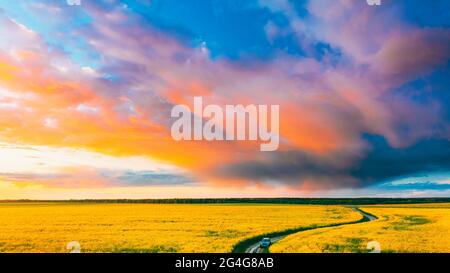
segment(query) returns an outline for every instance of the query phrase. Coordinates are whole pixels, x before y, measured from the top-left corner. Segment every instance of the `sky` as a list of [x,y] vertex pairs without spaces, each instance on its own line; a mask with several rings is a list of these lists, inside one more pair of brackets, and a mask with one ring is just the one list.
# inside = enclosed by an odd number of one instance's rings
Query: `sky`
[[[57,0],[0,0],[0,199],[165,198],[216,197],[401,197],[450,196],[450,2],[446,0],[382,0],[380,6],[370,6],[363,0],[209,0],[178,1],[174,0],[80,0],[80,5],[68,5],[75,1]],[[228,105],[280,105],[280,145],[277,151],[261,152],[256,141],[175,141],[169,132],[172,124],[171,109],[178,104],[192,105],[193,98],[201,96],[206,104]]]

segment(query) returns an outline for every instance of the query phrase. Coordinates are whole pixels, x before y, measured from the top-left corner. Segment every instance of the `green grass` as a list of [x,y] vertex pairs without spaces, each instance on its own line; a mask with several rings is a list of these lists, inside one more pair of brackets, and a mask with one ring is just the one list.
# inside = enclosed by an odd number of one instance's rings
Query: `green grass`
[[386,228],[391,228],[395,230],[410,230],[413,226],[426,224],[431,223],[431,221],[425,217],[421,216],[403,216],[401,221],[396,222],[392,223],[389,227]]
[[335,253],[339,252],[340,253],[345,252],[358,253],[362,253],[367,252],[369,251],[361,247],[363,240],[362,238],[347,238],[346,240],[346,244],[325,244],[324,248],[324,252],[330,252]]
[[[243,253],[252,245],[257,243],[263,239],[263,238],[268,237],[272,238],[274,237],[285,236],[302,231],[310,230],[319,228],[334,227],[344,225],[360,223],[370,221],[365,215],[361,219],[354,221],[349,222],[339,223],[320,225],[310,225],[310,226],[294,228],[281,231],[264,234],[249,238],[238,243],[232,248],[232,253]],[[361,210],[357,208],[358,210],[367,214],[373,216],[373,215]],[[266,250],[269,252],[269,249]]]

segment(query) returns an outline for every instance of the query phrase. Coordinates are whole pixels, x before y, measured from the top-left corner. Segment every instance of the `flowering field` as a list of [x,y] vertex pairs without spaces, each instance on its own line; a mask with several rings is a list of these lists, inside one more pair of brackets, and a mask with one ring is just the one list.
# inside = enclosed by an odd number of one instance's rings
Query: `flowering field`
[[195,204],[111,204],[89,203],[1,203],[0,208],[0,252],[69,252],[66,248],[69,242],[75,241],[80,244],[81,252],[230,252],[233,246],[241,240],[260,234],[302,226],[319,225],[358,220],[362,217],[351,209],[339,206],[301,205],[279,205],[223,204],[219,205]]
[[294,234],[287,237],[273,245],[270,249],[271,252],[368,252],[367,245],[370,241],[375,241],[379,243],[381,252],[450,252],[450,204],[425,204],[421,205],[400,205],[370,206],[360,207],[365,211],[377,216],[380,219],[370,222],[307,231]]

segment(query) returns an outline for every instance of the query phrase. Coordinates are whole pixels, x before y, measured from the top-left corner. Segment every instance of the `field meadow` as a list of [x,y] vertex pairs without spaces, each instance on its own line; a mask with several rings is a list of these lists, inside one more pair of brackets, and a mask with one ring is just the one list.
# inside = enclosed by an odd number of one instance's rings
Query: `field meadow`
[[0,252],[68,252],[66,245],[74,240],[80,244],[81,252],[230,252],[235,244],[242,240],[261,234],[293,228],[353,221],[360,219],[361,215],[347,207],[331,205],[291,205],[247,204],[120,204],[98,203],[0,203]]
[[67,246],[70,241],[79,243],[81,252],[229,252],[239,243],[265,234],[293,229],[321,227],[321,228],[292,233],[269,247],[269,252],[369,252],[366,244],[374,240],[380,244],[382,252],[450,252],[450,203],[428,204],[402,204],[364,205],[357,207],[379,218],[373,221],[330,227],[322,226],[344,223],[355,222],[362,219],[362,215],[346,206],[338,205],[270,204],[164,204],[73,202],[12,202],[0,204],[0,252],[69,252]]
[[446,253],[450,252],[450,203],[445,204],[427,204],[362,206],[361,209],[378,217],[378,219],[370,222],[307,231],[290,235],[275,244],[270,248],[270,252],[287,252],[291,253],[304,252],[367,252],[367,242],[374,241],[379,243],[381,252],[409,252],[418,253],[442,252]]

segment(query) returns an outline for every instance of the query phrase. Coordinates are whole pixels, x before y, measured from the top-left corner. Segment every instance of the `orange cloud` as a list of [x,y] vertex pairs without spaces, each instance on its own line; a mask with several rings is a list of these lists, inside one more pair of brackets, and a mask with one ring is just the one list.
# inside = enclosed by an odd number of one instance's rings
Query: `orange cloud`
[[[390,42],[382,48],[379,42],[386,37],[382,27],[376,26],[373,35],[364,33],[371,15],[366,9],[344,24],[343,19],[347,14],[343,1],[328,1],[331,9],[325,9],[313,1],[309,7],[311,12],[328,23],[337,24],[342,31],[329,32],[321,28],[318,36],[338,46],[356,60],[355,67],[347,66],[337,67],[311,59],[301,60],[282,55],[276,60],[261,63],[252,67],[245,67],[236,62],[223,59],[212,60],[206,47],[192,48],[154,29],[139,27],[139,19],[129,18],[119,10],[106,11],[86,6],[86,12],[96,18],[90,29],[82,29],[76,34],[84,38],[91,48],[102,55],[98,70],[85,69],[72,62],[63,52],[52,52],[38,35],[12,21],[3,18],[1,22],[8,26],[11,42],[4,48],[0,48],[0,88],[5,89],[8,95],[0,95],[0,102],[8,103],[9,107],[0,107],[0,137],[2,141],[61,147],[81,148],[115,156],[146,156],[186,168],[201,182],[219,185],[244,185],[250,182],[265,187],[264,177],[228,177],[217,172],[218,167],[248,163],[272,163],[273,157],[284,157],[283,152],[299,153],[292,160],[305,160],[307,164],[287,162],[289,168],[335,167],[339,173],[329,173],[343,181],[345,186],[353,186],[358,182],[340,172],[362,157],[368,145],[360,135],[366,133],[382,135],[396,145],[404,139],[395,129],[396,110],[381,101],[383,94],[399,84],[397,79],[387,78],[381,72],[397,70],[406,73],[417,73],[437,63],[445,50],[440,50],[436,56],[428,52],[410,60],[419,70],[410,71],[403,55],[396,55],[399,45],[413,41],[420,49],[432,47],[425,41],[428,35],[417,34],[412,38],[397,38],[389,33]],[[258,143],[242,142],[174,141],[170,135],[170,108],[179,103],[191,105],[193,96],[204,96],[207,103],[221,104],[279,104],[281,112],[281,139],[280,154],[272,155],[259,152]],[[305,178],[289,178],[290,187],[308,191],[333,187],[333,179],[311,175]],[[75,177],[61,179],[61,185],[73,183],[85,188],[88,184],[107,186],[108,180],[94,178],[94,173],[78,170],[66,170]],[[119,76],[120,80],[114,83],[100,76],[104,71]],[[439,118],[434,109],[426,118],[430,125]],[[359,65],[367,65],[367,70],[359,70]],[[374,46],[368,46],[364,39],[369,39]],[[394,62],[389,62],[393,53],[396,57]],[[293,26],[297,20],[291,17]],[[269,176],[276,171],[269,170]]]

